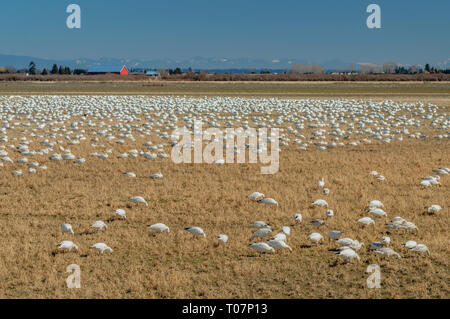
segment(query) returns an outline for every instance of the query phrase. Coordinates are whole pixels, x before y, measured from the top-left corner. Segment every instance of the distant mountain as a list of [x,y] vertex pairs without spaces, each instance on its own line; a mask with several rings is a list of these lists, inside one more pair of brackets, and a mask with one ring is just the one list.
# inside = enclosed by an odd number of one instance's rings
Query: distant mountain
[[130,59],[104,58],[94,59],[86,58],[82,58],[74,60],[55,60],[45,59],[28,56],[20,56],[0,54],[0,66],[11,65],[18,69],[26,68],[30,61],[34,61],[38,69],[49,68],[55,63],[61,65],[68,66],[72,68],[87,68],[94,65],[119,65],[123,64],[130,68],[151,68],[156,69],[161,67],[172,68],[180,67],[183,68],[189,68],[205,70],[212,69],[218,70],[223,69],[289,69],[291,64],[300,63],[306,63],[306,60],[292,59],[280,59],[268,60],[244,58],[213,58],[195,57],[188,59],[181,60],[167,59],[154,59],[150,60]]
[[91,66],[100,65],[126,65],[128,69],[138,68],[141,69],[157,69],[163,67],[172,69],[178,67],[185,69],[190,67],[195,70],[208,70],[212,72],[220,71],[225,72],[235,73],[233,70],[240,70],[236,73],[241,73],[264,69],[280,71],[287,70],[294,64],[301,63],[307,65],[307,64],[316,63],[322,66],[328,71],[346,71],[351,70],[353,65],[357,69],[359,63],[342,61],[337,59],[317,63],[303,59],[296,59],[278,58],[271,60],[244,58],[231,58],[223,57],[219,58],[215,57],[211,58],[199,57],[199,56],[188,59],[179,60],[171,59],[153,59],[149,60],[133,59],[103,58],[94,59],[88,58],[83,58],[72,60],[58,60],[44,59],[28,56],[21,56],[0,54],[0,67],[11,65],[18,69],[27,68],[30,61],[34,61],[38,69],[47,68],[51,68],[54,63],[58,65],[68,66],[74,68],[86,69]]

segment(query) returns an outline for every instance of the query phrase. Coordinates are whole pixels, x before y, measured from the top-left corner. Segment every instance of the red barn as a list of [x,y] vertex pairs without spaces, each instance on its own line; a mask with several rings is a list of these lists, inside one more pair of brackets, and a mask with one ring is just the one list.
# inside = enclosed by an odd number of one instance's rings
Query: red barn
[[91,66],[88,70],[88,74],[103,74],[110,73],[124,75],[128,75],[129,73],[126,67],[127,66]]

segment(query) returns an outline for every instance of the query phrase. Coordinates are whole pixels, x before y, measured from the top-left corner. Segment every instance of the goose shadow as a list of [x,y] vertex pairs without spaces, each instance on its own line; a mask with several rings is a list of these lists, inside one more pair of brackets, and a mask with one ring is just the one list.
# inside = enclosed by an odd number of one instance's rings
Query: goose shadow
[[87,235],[91,235],[95,233],[96,232],[91,230],[87,230],[82,232],[81,232],[78,234],[82,236]]

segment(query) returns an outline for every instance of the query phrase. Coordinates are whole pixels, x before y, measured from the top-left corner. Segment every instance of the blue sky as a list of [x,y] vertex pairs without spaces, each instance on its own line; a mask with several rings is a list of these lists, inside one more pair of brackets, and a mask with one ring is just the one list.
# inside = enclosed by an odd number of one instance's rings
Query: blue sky
[[[126,1],[118,0],[2,0],[0,6],[0,54],[25,55],[53,59],[97,58],[102,57],[149,59],[159,58],[184,59],[196,56],[267,59],[288,58],[306,59],[313,62],[321,62],[336,59],[352,62],[367,62],[380,63],[393,60],[402,63],[436,63],[450,59],[450,0],[371,0],[280,0],[276,1],[254,0],[227,1],[207,0],[130,0]],[[82,27],[79,31],[66,28],[66,6],[72,3],[80,4],[82,11]],[[367,29],[366,24],[366,7],[372,3],[381,5],[382,29]]]

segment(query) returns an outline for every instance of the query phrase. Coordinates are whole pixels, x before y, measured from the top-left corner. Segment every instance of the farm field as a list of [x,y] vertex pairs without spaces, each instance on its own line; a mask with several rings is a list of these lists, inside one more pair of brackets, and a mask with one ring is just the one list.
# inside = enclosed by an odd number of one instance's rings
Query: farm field
[[[432,170],[450,167],[450,83],[352,83],[263,83],[150,83],[0,83],[1,151],[0,184],[0,292],[1,298],[446,298],[450,297],[449,236],[450,175]],[[171,159],[170,136],[174,128],[192,124],[193,117],[205,119],[204,128],[217,125],[220,129],[245,125],[257,128],[259,124],[283,129],[279,157],[279,172],[271,175],[260,174],[261,164],[175,164]],[[250,238],[256,229],[248,228],[255,220],[268,222],[275,236],[283,226],[291,227],[286,242],[292,249],[261,254],[249,248]],[[348,262],[333,252],[339,245],[327,236],[330,230],[343,230],[343,236],[365,243],[357,252],[361,260]],[[402,258],[384,256],[367,248],[371,242],[379,241],[382,236],[390,236],[390,245]],[[77,263],[81,269],[81,289],[68,289],[66,266]],[[380,265],[381,289],[368,289],[366,268],[372,264]],[[397,215],[415,224],[418,230],[396,229],[385,226]],[[387,217],[372,217],[367,207],[371,200],[381,200]],[[256,191],[276,200],[279,205],[265,205],[246,197]],[[418,253],[403,246],[409,239],[426,245],[430,253]],[[88,247],[97,242],[105,242],[114,251],[101,253]],[[170,227],[170,232],[154,233],[147,226],[161,222]],[[202,227],[207,237],[196,238],[184,229],[193,226]],[[68,251],[56,247],[63,240],[73,241],[79,248]],[[424,186],[420,183],[424,177],[439,175],[438,185]],[[319,244],[312,243],[307,237],[316,231],[324,237]],[[107,228],[100,231],[89,226],[97,220],[105,221]],[[75,234],[61,233],[62,223],[71,223]],[[369,215],[376,224],[364,226],[357,220]],[[131,196],[142,196],[149,205],[129,202]],[[225,245],[219,244],[216,236],[227,233],[229,240]],[[327,196],[317,184],[322,177],[330,192]],[[318,198],[328,201],[328,208],[312,205]],[[52,154],[73,155],[67,159],[51,160]],[[328,225],[313,226],[310,221],[323,218]],[[433,204],[443,208],[434,214],[426,211]],[[118,208],[127,211],[125,219],[114,213]],[[294,222],[294,213],[301,213],[303,222]],[[377,171],[385,180],[372,176],[370,171]],[[334,217],[324,216],[327,209],[333,210]],[[162,173],[162,178],[149,178],[156,173]],[[137,177],[123,176],[132,171]]]
[[405,97],[419,98],[424,96],[429,97],[442,97],[450,99],[450,82],[311,82],[243,82],[235,81],[231,82],[201,81],[197,82],[187,81],[158,81],[154,80],[142,81],[119,81],[68,81],[46,82],[34,81],[0,82],[0,94],[17,95],[49,94],[70,95],[88,94],[109,95],[167,95],[212,96],[217,95],[240,96],[263,96],[268,97],[272,96],[285,97],[334,97],[338,96],[355,98],[364,97]]

